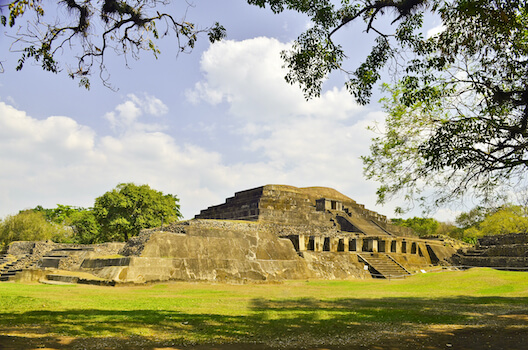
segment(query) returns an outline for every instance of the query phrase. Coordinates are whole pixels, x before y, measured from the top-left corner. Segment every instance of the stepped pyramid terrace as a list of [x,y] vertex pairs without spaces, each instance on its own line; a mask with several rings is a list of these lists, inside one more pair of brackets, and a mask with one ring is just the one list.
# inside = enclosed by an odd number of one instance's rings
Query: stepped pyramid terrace
[[445,265],[456,249],[442,240],[420,239],[409,229],[391,225],[385,216],[369,210],[334,189],[323,187],[298,188],[284,185],[267,185],[237,193],[222,204],[203,209],[194,219],[176,223],[163,227],[145,230],[125,243],[109,243],[101,245],[69,245],[46,242],[13,242],[0,264],[0,280],[40,280],[47,283],[68,282],[105,284],[150,282],[172,280],[199,280],[237,282],[252,281],[274,281],[288,279],[343,279],[366,278],[398,278],[439,265]]

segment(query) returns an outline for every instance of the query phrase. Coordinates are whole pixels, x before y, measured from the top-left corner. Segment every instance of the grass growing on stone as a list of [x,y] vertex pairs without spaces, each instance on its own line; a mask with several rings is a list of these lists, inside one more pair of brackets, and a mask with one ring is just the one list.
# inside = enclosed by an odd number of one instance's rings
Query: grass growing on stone
[[130,287],[65,286],[9,283],[0,284],[0,334],[23,336],[49,336],[83,338],[129,338],[159,344],[219,343],[232,342],[301,345],[365,343],[367,337],[371,341],[374,334],[387,336],[425,332],[437,328],[484,327],[524,327],[528,332],[528,274],[523,272],[507,272],[488,269],[473,269],[463,272],[448,272],[419,275],[403,280],[319,281],[290,281],[278,284],[257,284],[237,285],[202,283],[172,283]]

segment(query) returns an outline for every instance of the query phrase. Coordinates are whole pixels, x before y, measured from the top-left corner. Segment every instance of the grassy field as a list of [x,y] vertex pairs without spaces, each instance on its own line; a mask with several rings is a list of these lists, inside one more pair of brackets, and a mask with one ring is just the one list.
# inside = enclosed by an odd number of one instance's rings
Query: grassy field
[[290,281],[278,284],[253,284],[239,285],[200,283],[171,283],[129,287],[63,286],[34,284],[0,283],[0,334],[6,339],[18,341],[43,338],[54,341],[60,349],[58,338],[81,342],[88,339],[106,341],[128,341],[122,348],[154,348],[163,346],[216,343],[254,343],[281,348],[294,347],[366,345],[377,342],[404,337],[413,339],[444,332],[452,333],[463,329],[514,330],[528,333],[528,274],[524,272],[507,272],[488,269],[473,269],[463,272],[448,272],[423,274],[402,280],[315,281]]

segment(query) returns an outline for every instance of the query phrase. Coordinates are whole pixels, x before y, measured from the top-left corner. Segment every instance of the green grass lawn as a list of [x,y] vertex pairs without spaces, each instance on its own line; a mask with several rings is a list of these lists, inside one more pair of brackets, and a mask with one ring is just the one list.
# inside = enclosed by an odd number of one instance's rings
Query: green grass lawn
[[0,334],[23,336],[47,336],[85,338],[98,338],[102,337],[151,339],[159,342],[184,343],[247,343],[252,342],[274,344],[281,342],[315,344],[322,341],[345,344],[353,340],[350,334],[362,335],[374,331],[389,334],[420,332],[436,328],[455,327],[528,327],[528,274],[524,272],[508,272],[489,269],[473,269],[463,272],[428,273],[401,280],[311,281],[288,281],[283,283],[238,285],[203,283],[171,283],[129,287],[63,286],[34,284],[0,283]]

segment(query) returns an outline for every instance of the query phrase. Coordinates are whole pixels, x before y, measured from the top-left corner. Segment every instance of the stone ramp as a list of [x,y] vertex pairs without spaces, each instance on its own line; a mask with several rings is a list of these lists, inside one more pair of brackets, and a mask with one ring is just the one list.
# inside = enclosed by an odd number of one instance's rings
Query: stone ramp
[[[354,232],[361,232],[367,235],[374,236],[382,236],[393,235],[387,231],[373,220],[369,220],[361,217],[353,216],[348,210],[344,210],[345,215],[336,215],[336,220],[340,221],[340,225],[343,231]],[[353,229],[351,230],[351,226]]]
[[357,255],[369,268],[372,277],[377,278],[404,278],[411,273],[398,263],[387,254],[373,253],[363,253]]

